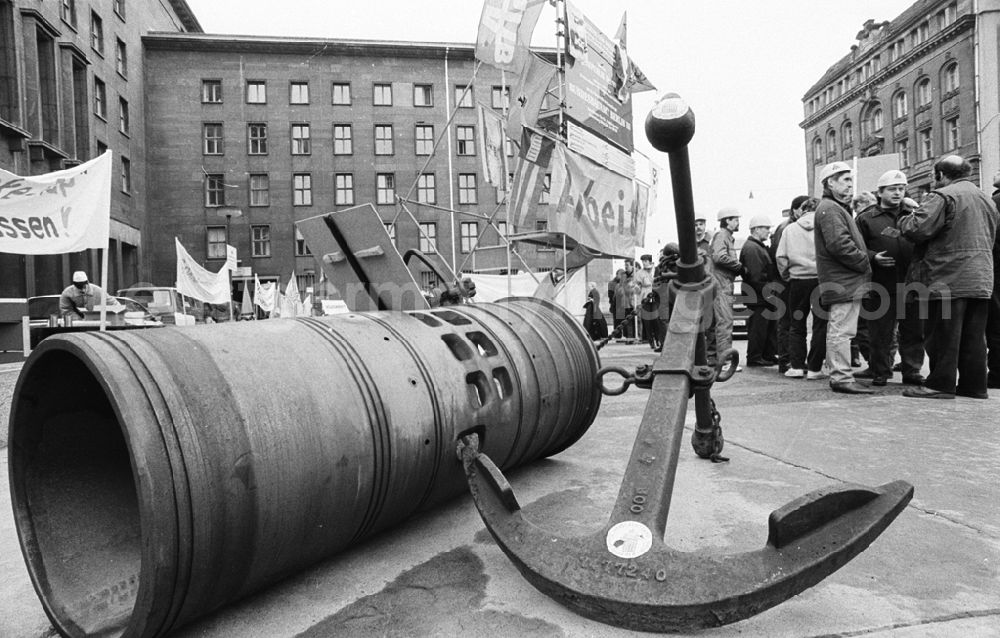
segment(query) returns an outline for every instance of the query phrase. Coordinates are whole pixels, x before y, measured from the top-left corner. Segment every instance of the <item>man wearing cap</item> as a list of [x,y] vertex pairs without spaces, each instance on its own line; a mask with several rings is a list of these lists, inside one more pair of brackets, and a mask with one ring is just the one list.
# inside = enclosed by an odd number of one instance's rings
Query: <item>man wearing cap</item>
[[711,252],[714,274],[717,290],[715,297],[716,335],[717,353],[724,353],[732,347],[734,286],[735,278],[741,274],[743,269],[735,248],[734,233],[738,231],[741,214],[735,207],[724,207],[716,214],[720,227],[711,240]]
[[856,334],[862,299],[870,283],[871,271],[868,254],[861,234],[850,212],[853,179],[850,166],[843,162],[833,162],[822,169],[819,176],[823,189],[823,195],[815,214],[814,242],[816,250],[817,272],[822,303],[829,308],[826,351],[826,363],[830,370],[830,387],[835,392],[854,394],[872,394],[872,390],[855,381],[851,368],[851,340]]
[[[699,251],[704,251],[706,255],[711,255],[711,234],[707,232],[707,219],[703,216],[695,217],[695,222],[696,244]],[[707,266],[711,267],[711,262]]]
[[[790,357],[788,341],[790,326],[790,314],[788,310],[790,306],[790,285],[782,281],[780,277],[776,279],[776,284],[780,286],[779,298],[782,303],[781,311],[776,324],[776,352],[780,375],[790,370]],[[770,237],[769,252],[773,263],[777,266],[777,251],[782,234],[787,227],[798,220],[803,213],[803,206],[811,199],[805,195],[799,195],[792,200],[787,216],[776,226]]]
[[73,283],[62,291],[59,301],[59,307],[61,316],[73,315],[79,318],[83,318],[86,311],[93,311],[95,304],[102,303],[105,297],[105,292],[98,286],[89,283],[87,275],[84,271],[75,271],[72,278]]
[[973,167],[965,158],[950,154],[934,164],[934,188],[912,214],[902,216],[897,225],[904,237],[914,242],[916,263],[910,276],[927,291],[926,347],[930,360],[930,372],[923,387],[908,388],[903,394],[908,397],[953,399],[956,395],[981,399],[988,399],[986,328],[993,285],[993,250],[1000,216],[994,204],[970,179]]
[[889,170],[879,177],[877,184],[877,203],[863,210],[857,218],[857,224],[865,243],[872,268],[872,293],[862,302],[870,336],[869,369],[854,375],[858,377],[870,377],[874,386],[884,386],[892,374],[893,361],[892,344],[898,323],[899,332],[898,347],[904,384],[921,385],[923,381],[920,371],[924,360],[923,336],[916,297],[905,290],[905,280],[912,257],[913,247],[911,242],[901,236],[897,226],[899,217],[904,213],[903,202],[906,196],[907,177],[901,170]]
[[740,251],[740,262],[743,268],[742,283],[742,293],[747,307],[751,312],[748,322],[747,365],[751,367],[773,366],[777,363],[775,356],[776,346],[775,342],[774,295],[775,267],[769,251],[764,242],[770,234],[770,221],[766,216],[758,215],[751,218],[749,224],[750,236]]

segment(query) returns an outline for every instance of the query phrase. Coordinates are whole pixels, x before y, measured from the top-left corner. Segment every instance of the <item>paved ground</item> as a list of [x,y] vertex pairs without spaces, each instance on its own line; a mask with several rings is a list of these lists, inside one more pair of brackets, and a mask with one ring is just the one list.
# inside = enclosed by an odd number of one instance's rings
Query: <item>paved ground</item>
[[[679,549],[728,553],[755,549],[765,542],[769,512],[814,488],[844,482],[876,485],[900,478],[915,484],[915,498],[889,529],[864,553],[819,585],[756,617],[719,629],[700,631],[698,636],[786,636],[959,637],[1000,636],[1000,395],[989,400],[928,401],[902,398],[899,384],[891,384],[874,397],[835,396],[824,383],[784,379],[772,369],[749,369],[715,388],[731,463],[715,465],[698,459],[683,445],[667,533],[668,543]],[[290,636],[615,636],[638,635],[581,618],[532,589],[492,541],[468,498],[463,497],[196,623],[176,634],[185,638],[274,638]],[[646,391],[632,389],[622,397],[606,398],[600,415],[585,437],[565,453],[514,472],[509,477],[527,515],[568,533],[598,529],[609,515],[645,401]],[[11,518],[5,453],[0,473],[0,636],[7,638],[49,636],[52,632],[27,579]],[[602,352],[604,362],[632,366],[652,360],[648,349],[613,344]],[[5,409],[15,374],[0,370],[0,409]]]

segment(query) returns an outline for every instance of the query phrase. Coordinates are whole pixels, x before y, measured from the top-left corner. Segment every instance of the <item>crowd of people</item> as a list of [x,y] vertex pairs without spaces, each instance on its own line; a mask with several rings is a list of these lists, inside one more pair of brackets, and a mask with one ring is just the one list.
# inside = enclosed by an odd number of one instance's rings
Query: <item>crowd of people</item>
[[[717,213],[718,231],[710,236],[704,216],[694,220],[698,247],[708,274],[715,279],[712,325],[706,332],[710,358],[731,348],[736,279],[741,279],[740,298],[748,309],[746,366],[775,368],[788,378],[827,379],[832,392],[872,395],[871,386],[885,386],[898,371],[906,397],[952,399],[958,396],[986,399],[990,388],[1000,388],[1000,178],[995,176],[992,199],[971,181],[973,167],[966,159],[952,154],[937,161],[933,168],[933,188],[917,201],[907,196],[908,178],[902,170],[890,170],[879,177],[875,191],[855,194],[852,168],[844,162],[829,163],[820,171],[822,197],[798,196],[791,203],[788,216],[775,227],[765,215],[748,219],[749,237],[737,252],[735,238],[743,216],[737,208],[723,208]],[[657,351],[662,347],[671,305],[669,281],[676,276],[677,244],[666,244],[655,267],[652,255],[642,255],[638,266],[629,260],[607,285],[611,313],[625,343],[644,342]],[[591,307],[599,307],[599,293],[591,283]],[[921,375],[926,355],[930,375]]]

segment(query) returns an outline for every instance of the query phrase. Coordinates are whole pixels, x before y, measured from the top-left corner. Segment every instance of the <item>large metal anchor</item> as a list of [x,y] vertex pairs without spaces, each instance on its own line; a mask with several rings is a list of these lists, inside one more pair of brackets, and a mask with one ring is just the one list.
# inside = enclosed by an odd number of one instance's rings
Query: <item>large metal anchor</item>
[[694,133],[694,115],[680,97],[669,93],[656,103],[645,124],[652,146],[669,154],[681,254],[676,300],[662,354],[653,365],[651,392],[611,518],[600,531],[588,536],[567,538],[539,527],[524,516],[510,486],[496,465],[479,451],[476,434],[461,438],[459,449],[473,498],[489,531],[523,576],[542,592],[584,616],[606,623],[635,630],[664,632],[716,626],[741,620],[778,604],[822,580],[864,550],[904,508],[914,494],[912,486],[900,480],[873,489],[859,485],[837,486],[811,492],[770,513],[768,543],[759,550],[731,555],[676,551],[663,542],[689,396],[694,392],[704,399],[717,371],[706,365],[702,318],[711,312],[710,285],[699,261],[694,238],[694,214],[687,146]]

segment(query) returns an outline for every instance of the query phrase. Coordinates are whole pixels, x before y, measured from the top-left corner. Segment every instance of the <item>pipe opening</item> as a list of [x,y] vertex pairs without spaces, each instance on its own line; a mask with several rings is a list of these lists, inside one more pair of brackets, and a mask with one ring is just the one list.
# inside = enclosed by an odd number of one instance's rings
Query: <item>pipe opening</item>
[[64,630],[73,635],[117,635],[125,629],[135,605],[141,564],[141,536],[139,506],[130,457],[122,431],[105,391],[79,358],[64,350],[50,350],[34,362],[23,378],[11,424],[11,468],[15,515],[28,565],[41,596]]

